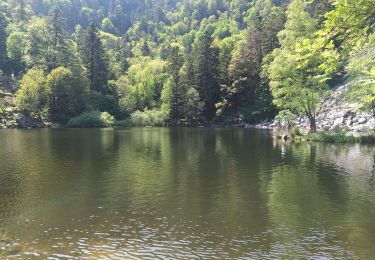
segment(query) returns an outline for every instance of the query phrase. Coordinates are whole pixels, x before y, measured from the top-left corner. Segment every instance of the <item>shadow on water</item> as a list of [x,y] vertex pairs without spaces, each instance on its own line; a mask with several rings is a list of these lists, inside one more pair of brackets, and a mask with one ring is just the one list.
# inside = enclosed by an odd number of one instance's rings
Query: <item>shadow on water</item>
[[29,254],[42,257],[101,258],[137,258],[172,257],[181,259],[200,258],[287,258],[324,257],[368,258],[375,253],[371,243],[375,238],[375,198],[374,181],[375,167],[374,146],[334,145],[319,143],[286,143],[273,140],[269,131],[250,129],[189,129],[140,128],[136,129],[105,129],[7,130],[0,133],[0,224],[11,239],[22,246],[22,250],[15,252],[16,256],[25,257]]

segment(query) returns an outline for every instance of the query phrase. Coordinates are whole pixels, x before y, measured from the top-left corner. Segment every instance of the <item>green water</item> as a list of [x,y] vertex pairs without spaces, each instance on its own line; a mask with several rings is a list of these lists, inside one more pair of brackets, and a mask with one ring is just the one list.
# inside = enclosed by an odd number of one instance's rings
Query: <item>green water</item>
[[318,144],[288,144],[273,141],[269,131],[249,129],[151,129],[86,130],[0,130],[0,258],[29,259],[153,259],[319,259],[323,258],[348,259],[373,259],[375,252],[375,146]]

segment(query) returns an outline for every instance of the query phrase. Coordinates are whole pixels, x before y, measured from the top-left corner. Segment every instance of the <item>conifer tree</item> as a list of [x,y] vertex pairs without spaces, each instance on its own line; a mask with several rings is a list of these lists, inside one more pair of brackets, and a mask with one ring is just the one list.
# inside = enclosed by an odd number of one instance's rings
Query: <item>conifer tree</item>
[[218,77],[219,73],[219,65],[218,67],[219,57],[218,48],[213,45],[213,40],[207,29],[198,37],[193,49],[194,61],[194,80],[201,99],[204,103],[204,107],[203,114],[208,124],[215,118],[216,113],[216,109],[215,105],[219,99],[220,90]]
[[106,90],[108,70],[108,64],[105,52],[98,36],[97,29],[92,23],[88,28],[84,35],[82,46],[80,46],[80,52],[84,67],[87,69],[88,78],[90,83],[91,90],[93,90],[104,94],[107,92]]
[[48,71],[51,71],[56,68],[60,66],[66,66],[69,60],[69,52],[68,47],[67,34],[64,28],[64,20],[61,11],[57,8],[53,8],[48,18],[48,22],[50,27],[50,32],[51,36],[50,43],[52,51],[51,54],[51,59],[50,63],[48,67]]
[[171,75],[170,82],[171,93],[170,94],[170,104],[169,115],[170,121],[172,125],[177,125],[179,120],[184,117],[183,112],[184,96],[185,92],[184,87],[181,83],[180,72],[183,62],[182,56],[179,52],[178,46],[174,46],[170,49],[169,60],[170,65],[169,70]]

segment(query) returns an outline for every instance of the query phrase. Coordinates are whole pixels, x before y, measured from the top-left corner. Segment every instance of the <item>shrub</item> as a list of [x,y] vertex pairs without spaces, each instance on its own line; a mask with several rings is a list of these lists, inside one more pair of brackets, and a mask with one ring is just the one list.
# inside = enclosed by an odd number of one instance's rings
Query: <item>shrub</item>
[[310,140],[315,141],[321,142],[340,143],[353,143],[358,141],[358,139],[352,135],[348,134],[347,130],[344,129],[337,126],[334,129],[330,130],[325,129],[315,134],[311,134],[309,137]]
[[93,112],[85,112],[78,116],[70,119],[67,124],[68,127],[75,128],[94,128],[107,127],[111,127],[114,125],[114,121],[115,121],[114,117],[107,112],[91,111]]
[[275,118],[275,119],[280,121],[281,127],[286,128],[291,128],[294,126],[294,122],[295,116],[291,111],[287,110],[283,110],[279,112],[279,113]]
[[294,139],[298,137],[303,137],[303,135],[300,130],[301,129],[296,128],[292,128],[290,135],[291,135],[292,139]]
[[135,112],[131,114],[130,121],[134,126],[163,126],[168,118],[168,116],[166,112],[157,110],[147,110],[147,109],[143,112],[139,111],[135,111]]
[[91,109],[94,110],[103,111],[101,112],[106,111],[112,115],[119,117],[120,115],[120,111],[118,103],[117,97],[112,95],[105,95],[94,91],[90,96],[90,101]]

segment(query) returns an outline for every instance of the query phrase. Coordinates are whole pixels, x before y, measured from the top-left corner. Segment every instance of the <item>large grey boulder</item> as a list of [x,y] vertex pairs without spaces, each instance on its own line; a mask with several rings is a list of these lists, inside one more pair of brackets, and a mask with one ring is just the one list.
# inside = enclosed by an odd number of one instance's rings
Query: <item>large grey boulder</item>
[[367,121],[367,119],[362,117],[362,119],[361,117],[358,121],[359,124],[365,124]]

